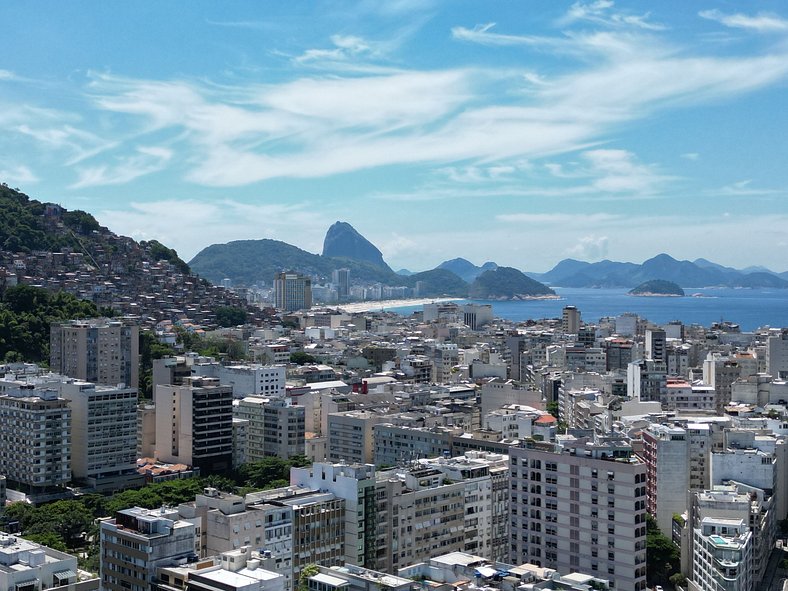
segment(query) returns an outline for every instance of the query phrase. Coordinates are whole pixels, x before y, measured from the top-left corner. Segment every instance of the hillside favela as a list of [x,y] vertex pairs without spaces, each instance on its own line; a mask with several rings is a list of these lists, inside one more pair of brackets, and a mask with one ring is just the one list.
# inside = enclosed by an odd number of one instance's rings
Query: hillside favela
[[788,169],[785,164],[788,129],[788,9],[776,0],[750,4],[592,0],[508,3],[335,0],[326,3],[64,2],[0,2],[6,51],[0,52],[0,591],[788,591]]

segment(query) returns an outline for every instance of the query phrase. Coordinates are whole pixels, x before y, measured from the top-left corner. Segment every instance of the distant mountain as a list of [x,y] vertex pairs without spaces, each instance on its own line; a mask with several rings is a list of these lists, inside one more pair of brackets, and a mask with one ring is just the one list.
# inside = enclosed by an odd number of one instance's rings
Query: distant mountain
[[328,230],[324,240],[323,257],[343,258],[359,262],[365,262],[389,271],[392,271],[385,262],[379,249],[365,238],[348,223],[337,221]]
[[762,272],[748,273],[713,263],[705,259],[698,259],[694,262],[677,260],[666,254],[660,254],[639,264],[617,262],[606,260],[595,263],[587,263],[570,259],[563,260],[547,273],[531,275],[552,285],[564,287],[623,287],[630,288],[646,281],[658,279],[674,282],[680,286],[689,287],[725,286],[736,287],[771,287],[788,288],[788,283],[778,275]]
[[554,295],[554,291],[543,284],[527,276],[519,270],[509,267],[498,267],[494,270],[487,270],[477,277],[468,290],[469,297],[476,299],[515,299],[519,297]]
[[422,282],[419,294],[423,297],[454,296],[459,297],[466,297],[468,293],[468,284],[454,273],[446,269],[438,268],[414,274],[406,278],[410,287],[415,287],[417,282]]
[[537,280],[552,284],[560,284],[561,279],[575,275],[591,265],[590,263],[573,259],[564,259],[557,264],[552,270],[546,273],[527,273],[527,275]]
[[200,251],[189,263],[194,272],[217,284],[225,278],[230,278],[235,285],[250,285],[261,282],[271,286],[275,274],[285,270],[328,279],[332,271],[339,268],[349,268],[351,280],[356,279],[397,284],[404,278],[395,275],[388,267],[384,269],[372,264],[346,259],[335,259],[311,253],[284,242],[269,239],[235,241],[224,244],[214,244]]
[[684,296],[685,292],[677,283],[657,279],[644,282],[629,291],[629,295],[663,296]]
[[404,268],[397,270],[396,273],[397,275],[406,276],[410,276],[414,274],[414,272]]
[[475,265],[466,259],[462,258],[457,258],[442,262],[437,269],[445,269],[454,273],[465,281],[471,283],[482,273],[488,270],[495,270],[499,266],[495,263],[490,261],[486,262],[480,267]]

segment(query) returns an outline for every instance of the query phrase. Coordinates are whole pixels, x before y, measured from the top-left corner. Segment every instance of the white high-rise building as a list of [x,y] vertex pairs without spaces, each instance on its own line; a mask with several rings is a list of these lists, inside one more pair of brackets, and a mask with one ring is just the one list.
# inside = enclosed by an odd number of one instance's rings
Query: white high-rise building
[[145,479],[136,472],[137,428],[137,390],[132,388],[120,388],[75,381],[61,384],[61,395],[69,401],[72,414],[71,429],[71,466],[73,478],[99,490],[120,490],[134,484],[142,485]]
[[33,493],[42,492],[48,488],[65,486],[71,479],[71,411],[67,400],[59,396],[57,389],[36,389],[31,385],[14,389],[8,388],[0,398],[0,472],[7,477],[9,488],[18,489]]
[[614,589],[641,591],[646,590],[646,464],[634,455],[627,441],[616,438],[608,438],[593,442],[582,439],[561,445],[535,442],[510,449],[511,467],[511,550],[510,561],[516,564],[527,563],[554,569],[563,574],[579,571],[609,579]]

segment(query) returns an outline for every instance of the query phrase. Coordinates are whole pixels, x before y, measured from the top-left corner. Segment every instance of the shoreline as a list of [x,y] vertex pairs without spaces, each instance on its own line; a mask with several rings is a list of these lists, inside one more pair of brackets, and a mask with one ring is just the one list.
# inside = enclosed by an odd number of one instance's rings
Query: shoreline
[[[356,302],[352,302],[344,304],[330,305],[329,307],[341,310],[350,313],[358,313],[416,306],[433,303],[440,303],[460,301],[466,299],[460,297],[439,297],[435,298],[414,298],[391,300],[387,300]],[[315,306],[319,308],[323,308],[326,306]]]

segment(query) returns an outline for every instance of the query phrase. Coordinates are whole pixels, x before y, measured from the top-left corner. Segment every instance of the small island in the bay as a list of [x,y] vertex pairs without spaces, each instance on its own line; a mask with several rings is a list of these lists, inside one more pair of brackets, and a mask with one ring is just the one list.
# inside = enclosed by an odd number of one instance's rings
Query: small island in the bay
[[664,280],[650,280],[640,284],[628,292],[629,295],[638,296],[667,297],[677,297],[684,296],[685,292],[679,285],[673,282]]

